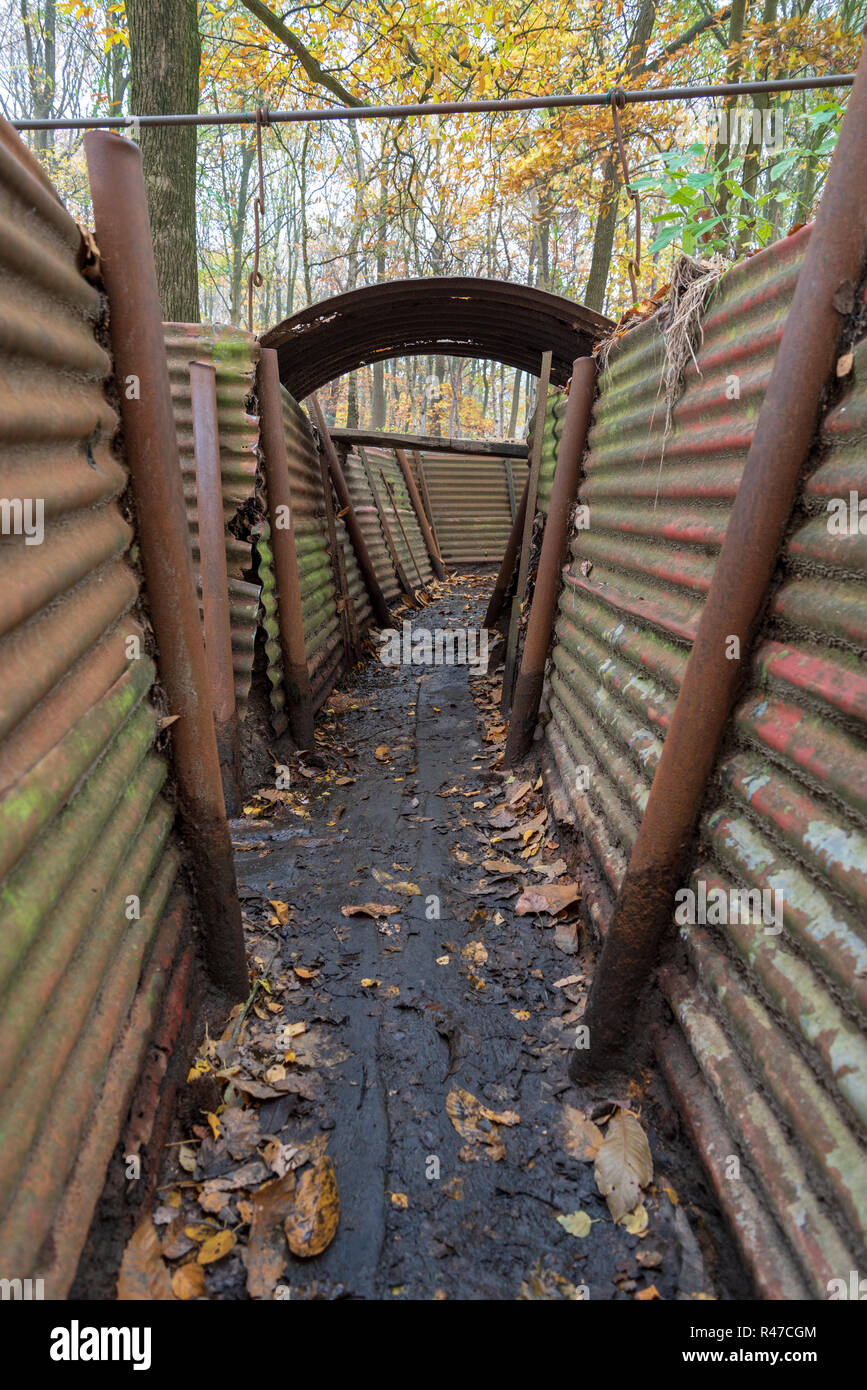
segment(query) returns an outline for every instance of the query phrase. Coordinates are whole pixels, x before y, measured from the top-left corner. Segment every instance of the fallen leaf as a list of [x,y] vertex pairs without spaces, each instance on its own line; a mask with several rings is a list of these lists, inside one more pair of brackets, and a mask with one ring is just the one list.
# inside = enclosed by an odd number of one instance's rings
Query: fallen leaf
[[394,1207],[404,1210],[408,1208],[408,1198],[407,1194],[398,1192],[391,1192],[391,1202]]
[[294,967],[294,975],[303,981],[309,981],[315,979],[318,974],[318,970],[313,970],[303,967]]
[[619,1111],[611,1119],[603,1142],[596,1157],[594,1173],[600,1193],[605,1197],[612,1217],[616,1223],[639,1204],[642,1189],[652,1181],[653,1173],[652,1159],[646,1136],[638,1120],[629,1111]]
[[274,910],[274,915],[270,920],[269,925],[287,925],[289,921],[289,914],[290,910],[288,904],[279,900],[269,900],[269,904]]
[[379,745],[375,751],[374,755],[377,760],[381,762],[384,762],[388,760],[389,749],[389,745]]
[[254,1152],[260,1141],[260,1134],[258,1116],[255,1110],[238,1106],[225,1110],[220,1117],[220,1126],[227,1150],[232,1158],[239,1160],[247,1158]]
[[207,1287],[204,1270],[198,1262],[190,1262],[175,1270],[171,1279],[172,1290],[176,1298],[185,1301],[204,1297],[207,1293]]
[[406,881],[394,881],[389,884],[390,889],[407,896],[417,895],[421,895],[421,889],[417,884]]
[[303,1172],[297,1182],[294,1206],[284,1223],[285,1234],[292,1254],[305,1259],[319,1254],[329,1245],[335,1234],[339,1223],[340,1203],[334,1166],[330,1157],[324,1153],[313,1166]]
[[174,1299],[170,1274],[163,1260],[159,1238],[149,1215],[136,1228],[126,1246],[118,1275],[116,1296],[118,1301],[170,1301]]
[[483,868],[488,873],[503,875],[508,875],[517,874],[525,872],[524,867],[514,863],[507,859],[493,859],[483,861]]
[[361,915],[376,918],[399,912],[400,908],[396,905],[369,902],[359,905],[347,905],[341,907],[341,914],[347,917]]
[[[505,1158],[505,1146],[499,1136],[499,1126],[516,1126],[520,1121],[520,1115],[514,1111],[497,1112],[487,1107],[469,1092],[461,1088],[453,1088],[447,1096],[446,1111],[453,1126],[460,1136],[469,1142],[459,1155],[463,1161],[471,1161],[483,1156],[490,1156],[495,1162]],[[474,1151],[473,1145],[481,1146]],[[484,1121],[488,1128],[482,1127]]]
[[651,1285],[636,1294],[636,1300],[643,1301],[658,1299],[661,1297],[658,1290],[655,1285]]
[[243,1257],[247,1272],[246,1287],[250,1297],[260,1299],[269,1298],[284,1269],[287,1255],[283,1224],[294,1206],[296,1182],[295,1173],[290,1171],[263,1186],[250,1199],[251,1214],[249,1238]]
[[581,1238],[586,1237],[590,1233],[593,1222],[586,1212],[579,1210],[568,1215],[558,1215],[556,1220],[570,1235]]
[[619,1224],[631,1234],[637,1235],[646,1229],[649,1223],[649,1219],[647,1211],[643,1204],[639,1204],[634,1210],[627,1213],[621,1219]]
[[225,1257],[234,1247],[236,1243],[236,1238],[233,1232],[229,1230],[223,1230],[212,1236],[201,1245],[197,1258],[199,1264],[207,1264],[216,1262]]
[[466,961],[475,966],[480,967],[487,963],[488,959],[488,952],[482,941],[470,941],[464,947],[462,951],[462,955]]
[[602,1130],[579,1109],[564,1104],[558,1122],[558,1127],[565,1150],[572,1157],[580,1161],[594,1160],[604,1140]]
[[564,884],[552,884],[536,885],[526,888],[515,904],[516,915],[526,915],[533,912],[544,912],[554,915],[578,900],[580,896],[580,890],[576,882]]
[[635,1255],[635,1259],[639,1265],[645,1268],[656,1268],[662,1264],[662,1256],[660,1252],[656,1250],[638,1250]]

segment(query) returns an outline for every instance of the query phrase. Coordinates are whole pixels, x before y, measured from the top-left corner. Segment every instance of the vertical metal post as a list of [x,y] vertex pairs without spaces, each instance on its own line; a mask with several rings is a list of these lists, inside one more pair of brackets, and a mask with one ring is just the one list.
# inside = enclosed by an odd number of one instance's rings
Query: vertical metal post
[[503,461],[508,494],[510,514],[511,521],[514,522],[516,511],[516,497],[514,481],[514,476],[512,463],[510,458],[504,458]]
[[277,596],[278,625],[288,717],[292,736],[299,748],[308,750],[314,747],[314,717],[313,698],[306,653],[287,450],[283,420],[277,354],[275,350],[262,348],[260,353],[257,381],[261,439]]
[[575,360],[549,505],[532,604],[526,631],[520,671],[517,682],[504,758],[504,766],[512,766],[527,754],[532,743],[543,686],[545,664],[553,630],[569,522],[577,493],[581,464],[590,422],[598,369],[592,356]]
[[317,396],[314,392],[309,398],[340,507],[372,605],[376,621],[384,628],[391,627],[391,616],[383,594],[357,517],[340,463]]
[[247,995],[248,983],[240,908],[224,802],[189,538],[140,152],[134,143],[106,131],[92,131],[84,139],[102,273],[110,308],[110,327],[123,430],[149,607],[159,652],[159,669],[172,714],[178,715],[170,734],[182,824],[201,922],[207,968],[215,983],[237,999]]
[[520,620],[527,582],[532,535],[535,518],[541,462],[542,436],[553,355],[550,351],[543,354],[537,389],[535,417],[529,463],[527,502],[521,548],[516,592],[513,598],[508,632],[500,708],[505,714],[511,707],[516,668]]
[[589,1048],[573,1051],[568,1069],[575,1082],[599,1073],[626,1043],[637,1000],[654,966],[662,932],[671,919],[674,898],[718,749],[751,649],[814,436],[824,390],[832,376],[844,321],[855,305],[867,253],[867,57],[863,51],[770,378],[671,721],[585,1010]]
[[192,418],[196,473],[199,549],[206,660],[210,679],[212,705],[226,811],[232,818],[238,814],[240,805],[240,739],[235,697],[220,455],[215,366],[211,363],[191,361],[189,365]]

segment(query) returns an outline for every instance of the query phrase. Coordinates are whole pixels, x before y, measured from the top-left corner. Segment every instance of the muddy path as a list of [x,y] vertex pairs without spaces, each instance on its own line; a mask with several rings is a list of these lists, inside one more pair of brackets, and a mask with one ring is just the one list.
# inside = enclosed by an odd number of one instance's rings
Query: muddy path
[[[291,763],[281,799],[256,798],[244,823],[233,823],[240,886],[256,972],[263,983],[246,1014],[203,1042],[193,1080],[154,1214],[165,1266],[174,1274],[217,1234],[226,1246],[195,1275],[195,1296],[386,1299],[677,1298],[749,1296],[747,1287],[661,1083],[649,1068],[602,1089],[580,1091],[567,1081],[566,1060],[592,972],[593,944],[580,928],[580,903],[559,914],[517,913],[525,885],[572,883],[577,855],[546,811],[539,785],[501,772],[493,722],[490,682],[472,679],[463,665],[386,667],[372,659],[353,685],[331,699],[316,758]],[[631,1217],[616,1224],[594,1176],[597,1144],[628,1109],[648,1139],[653,1168]],[[255,1212],[265,1184],[279,1178],[287,1188],[286,1211],[303,1191],[312,1239],[293,1255],[276,1226],[264,1239]],[[457,629],[479,623],[488,587],[471,579],[446,589],[431,607],[413,616],[414,627]],[[332,1164],[340,1206],[318,1180],[326,1160]]]

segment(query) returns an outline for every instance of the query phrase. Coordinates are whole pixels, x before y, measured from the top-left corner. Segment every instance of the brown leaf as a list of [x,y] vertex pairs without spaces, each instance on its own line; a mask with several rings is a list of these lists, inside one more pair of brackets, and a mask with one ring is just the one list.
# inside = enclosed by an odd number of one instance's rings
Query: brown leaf
[[558,1125],[564,1147],[569,1155],[580,1161],[586,1161],[594,1159],[603,1142],[603,1133],[594,1122],[585,1116],[584,1111],[564,1104]]
[[293,1207],[295,1195],[296,1179],[294,1172],[289,1172],[265,1185],[249,1199],[252,1213],[248,1243],[244,1257],[247,1273],[246,1286],[251,1298],[269,1298],[284,1269],[287,1255],[283,1224]]
[[173,1273],[171,1280],[172,1289],[176,1298],[185,1301],[191,1300],[206,1296],[207,1292],[207,1286],[204,1268],[197,1262],[191,1262],[182,1266]]
[[286,1219],[284,1227],[290,1250],[298,1257],[307,1258],[320,1254],[329,1245],[335,1234],[339,1223],[340,1203],[336,1177],[332,1160],[324,1153],[313,1166],[303,1172],[297,1182],[294,1207]]
[[524,866],[518,865],[507,859],[492,859],[483,861],[483,868],[488,873],[503,875],[508,875],[517,874],[525,872]]
[[616,1223],[637,1206],[641,1198],[641,1190],[653,1180],[653,1164],[647,1138],[638,1120],[629,1111],[619,1111],[609,1122],[605,1138],[596,1158],[594,1173],[600,1193],[605,1197],[613,1219]]
[[231,1157],[239,1160],[249,1157],[256,1149],[260,1141],[259,1119],[255,1110],[233,1107],[223,1112],[220,1118],[221,1131],[227,1149]]
[[381,762],[388,761],[389,747],[388,745],[379,745],[375,751],[374,755],[377,760]]
[[401,910],[399,906],[388,904],[369,902],[359,905],[345,905],[341,907],[341,914],[347,917],[362,915],[375,918],[397,913]]
[[558,913],[580,899],[580,890],[576,882],[564,884],[553,884],[535,885],[524,890],[515,905],[516,915],[525,915],[535,912],[543,912],[553,915]]
[[170,1274],[163,1260],[158,1235],[149,1215],[137,1227],[125,1248],[118,1276],[117,1301],[172,1301],[174,1297]]
[[[520,1123],[520,1117],[516,1111],[495,1112],[482,1104],[478,1099],[466,1090],[456,1087],[450,1091],[446,1101],[446,1111],[453,1126],[460,1136],[469,1141],[459,1153],[461,1160],[466,1162],[489,1156],[495,1162],[505,1158],[505,1146],[499,1135],[499,1125],[511,1126]],[[484,1129],[479,1126],[482,1119],[487,1122],[488,1128]]]

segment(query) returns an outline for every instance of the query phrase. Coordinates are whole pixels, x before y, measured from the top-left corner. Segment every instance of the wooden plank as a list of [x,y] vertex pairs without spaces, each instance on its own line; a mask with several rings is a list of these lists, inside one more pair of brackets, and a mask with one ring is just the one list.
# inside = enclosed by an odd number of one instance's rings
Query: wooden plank
[[537,500],[544,426],[544,415],[550,382],[552,355],[550,351],[543,354],[540,375],[538,379],[533,434],[530,450],[527,504],[519,563],[516,591],[512,603],[508,632],[500,709],[504,714],[511,709],[517,665],[519,627],[528,576],[530,552]]
[[479,440],[391,433],[382,431],[341,428],[331,428],[332,439],[354,446],[362,444],[388,450],[397,447],[434,453],[450,453],[474,456],[510,457],[524,459],[528,457],[528,445],[520,442],[497,440]]

